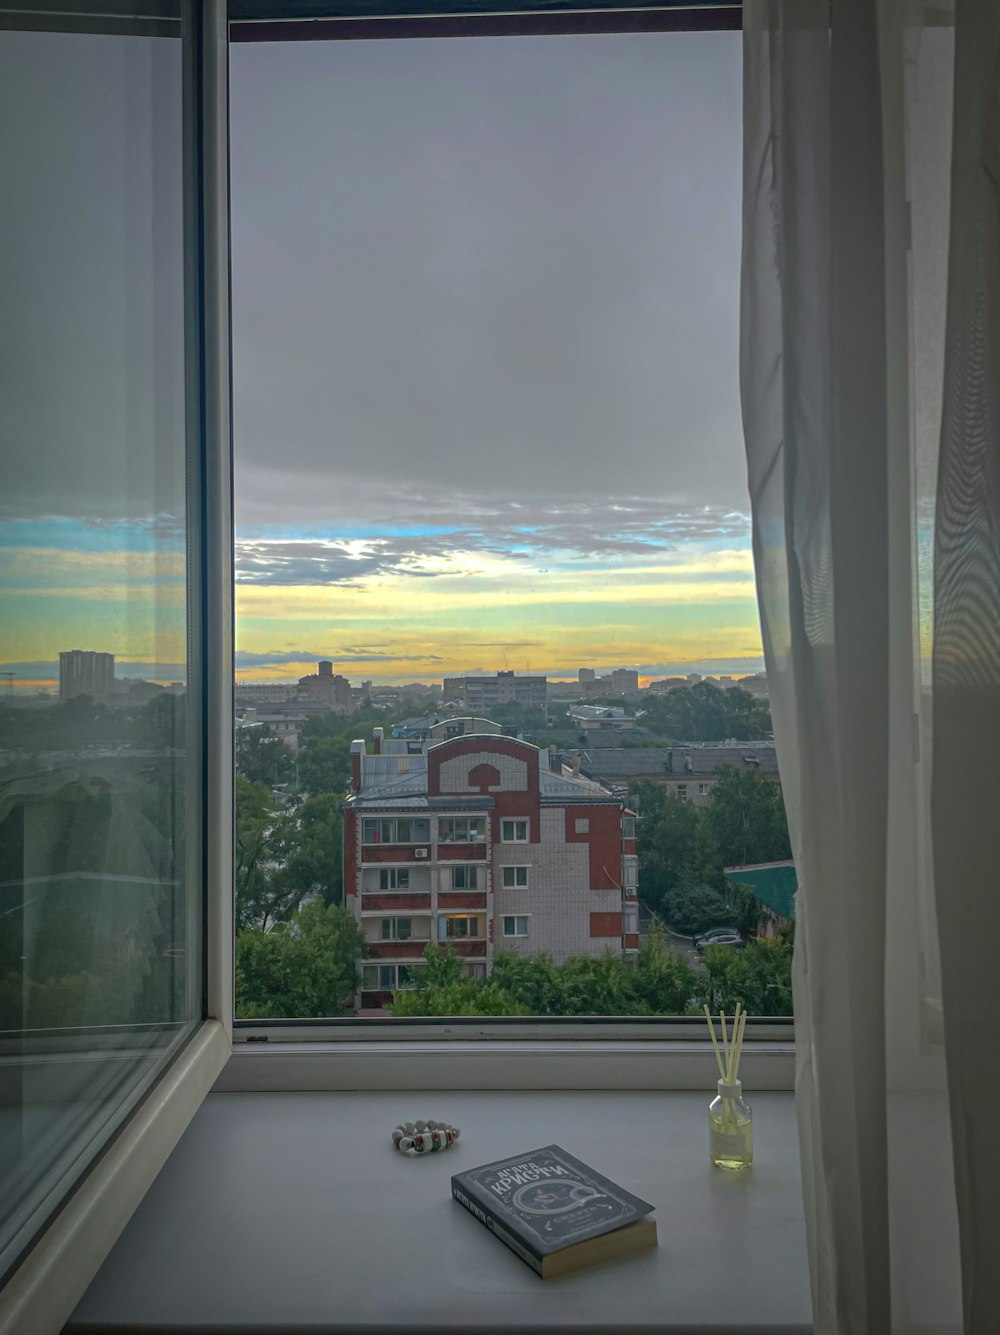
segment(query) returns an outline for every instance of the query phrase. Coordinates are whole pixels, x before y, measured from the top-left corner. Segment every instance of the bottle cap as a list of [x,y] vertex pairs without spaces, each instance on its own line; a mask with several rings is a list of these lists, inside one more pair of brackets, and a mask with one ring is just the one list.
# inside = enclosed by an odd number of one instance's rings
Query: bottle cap
[[742,1097],[742,1086],[741,1081],[737,1080],[730,1085],[721,1079],[717,1083],[718,1093],[719,1097],[733,1099]]

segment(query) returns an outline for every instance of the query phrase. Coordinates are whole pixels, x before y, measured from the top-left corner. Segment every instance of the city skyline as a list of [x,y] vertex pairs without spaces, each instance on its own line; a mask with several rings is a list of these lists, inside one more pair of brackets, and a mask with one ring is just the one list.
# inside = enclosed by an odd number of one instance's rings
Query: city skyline
[[[233,296],[238,680],[293,680],[327,657],[348,677],[391,683],[510,668],[566,679],[580,667],[636,666],[644,678],[689,673],[745,674],[762,669],[738,394],[740,159],[740,41],[737,33],[267,44],[234,47],[232,77]],[[0,656],[19,693],[56,684],[58,650],[74,645],[115,653],[119,674],[172,682],[185,676],[185,558],[180,473],[157,480],[158,514],[120,512],[124,444],[111,417],[90,425],[118,442],[105,456],[80,447],[78,421],[55,400],[24,476],[11,479],[0,514],[0,599],[6,631]],[[154,420],[164,439],[179,422]]]

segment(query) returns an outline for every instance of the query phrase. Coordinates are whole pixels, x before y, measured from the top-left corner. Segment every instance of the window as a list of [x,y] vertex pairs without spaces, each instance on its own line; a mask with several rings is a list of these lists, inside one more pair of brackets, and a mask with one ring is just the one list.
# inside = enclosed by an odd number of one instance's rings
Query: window
[[528,915],[511,915],[503,917],[503,933],[505,937],[524,937],[528,935]]
[[[688,749],[767,728],[766,706],[750,706],[695,675],[755,652],[743,630],[756,622],[737,381],[719,370],[736,364],[740,257],[740,36],[648,33],[476,40],[243,42],[232,49],[234,372],[240,661],[309,700],[297,755],[241,776],[288,791],[291,863],[318,878],[334,910],[340,890],[334,808],[347,790],[343,827],[346,860],[343,913],[358,917],[366,886],[393,886],[375,875],[405,863],[410,885],[472,912],[487,888],[508,895],[492,926],[501,939],[504,909],[529,909],[558,884],[568,915],[514,948],[596,958],[612,940],[590,937],[590,834],[603,836],[592,848],[594,883],[637,889],[624,865],[637,824],[588,794],[588,768],[626,801],[629,775],[644,773],[641,850],[655,857],[671,833],[652,805],[685,781]],[[622,708],[623,738],[636,749],[558,746],[576,700]],[[554,745],[537,774],[502,737]],[[692,676],[647,693],[650,676],[668,676],[681,642]],[[685,446],[663,450],[662,423],[683,419]],[[711,923],[718,896],[703,895],[693,909]],[[669,911],[687,924],[688,905],[678,893]],[[580,463],[567,494],[566,451]],[[345,449],[326,447],[331,420]],[[497,843],[495,880],[483,853]],[[515,818],[513,792],[532,793]],[[663,190],[669,179],[692,182],[690,190]],[[721,882],[722,853],[705,881]],[[382,911],[414,914],[415,900]]]
[[410,870],[406,868],[381,868],[379,872],[379,889],[384,891],[389,890],[410,890]]
[[428,843],[430,835],[428,818],[364,818],[362,824],[362,843],[367,844],[415,844]]
[[438,922],[439,940],[466,938],[476,938],[480,936],[480,919],[476,917],[463,915],[448,915],[439,917]]
[[529,821],[522,819],[504,819],[501,824],[501,840],[506,843],[515,842],[527,842],[529,837]]
[[623,885],[625,889],[633,890],[637,888],[638,882],[638,858],[634,856],[626,856],[623,860]]
[[[184,216],[198,220],[184,173],[183,41],[137,23],[135,36],[106,31],[17,31],[0,19],[0,145],[3,356],[0,360],[0,439],[2,446],[0,713],[0,1030],[5,1034],[0,1118],[0,1277],[9,1271],[53,1211],[201,1024],[206,1003],[202,980],[204,739],[200,623],[199,521],[202,434],[196,410],[197,355],[185,341],[185,322],[198,323],[198,292],[187,284],[200,259]],[[145,7],[127,2],[115,9],[126,27]]]
[[679,800],[686,801],[688,793],[688,784],[676,784],[676,795]]
[[699,796],[705,796],[709,794],[710,790],[710,785],[707,783],[699,783]]
[[397,940],[401,941],[410,939],[412,934],[412,920],[406,916],[396,918],[382,918],[380,925],[380,935],[382,940]]
[[423,967],[406,964],[364,964],[362,968],[362,989],[366,991],[376,991],[387,992],[413,986],[414,968]]
[[438,842],[445,843],[484,842],[486,837],[486,816],[473,816],[471,817],[441,817],[438,821]]

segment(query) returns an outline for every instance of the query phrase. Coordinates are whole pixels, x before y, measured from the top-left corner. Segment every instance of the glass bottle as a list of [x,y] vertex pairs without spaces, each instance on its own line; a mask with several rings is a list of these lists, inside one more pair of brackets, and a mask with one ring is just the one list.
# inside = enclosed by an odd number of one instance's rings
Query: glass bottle
[[718,1080],[718,1096],[711,1102],[708,1112],[710,1161],[717,1166],[729,1170],[741,1170],[749,1167],[753,1160],[752,1115],[750,1105],[742,1098],[742,1084],[738,1079],[731,1084]]

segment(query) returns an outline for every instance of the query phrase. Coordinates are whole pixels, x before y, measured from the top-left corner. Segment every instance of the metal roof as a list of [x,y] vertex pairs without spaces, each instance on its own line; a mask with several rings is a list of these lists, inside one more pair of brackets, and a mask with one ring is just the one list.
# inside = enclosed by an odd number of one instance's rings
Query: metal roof
[[[595,748],[581,752],[581,770],[597,780],[671,776],[681,780],[707,774],[714,774],[726,765],[741,770],[753,768],[770,777],[778,777],[777,753],[772,746],[758,747],[749,745],[745,747],[674,746],[670,747]],[[691,769],[684,768],[689,757]]]
[[780,916],[789,919],[795,919],[795,905],[794,898],[798,887],[796,870],[793,861],[788,861],[724,868],[723,873],[728,881],[747,887],[757,899]]

